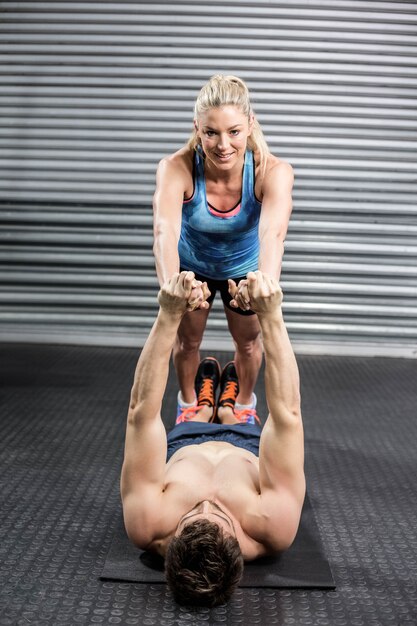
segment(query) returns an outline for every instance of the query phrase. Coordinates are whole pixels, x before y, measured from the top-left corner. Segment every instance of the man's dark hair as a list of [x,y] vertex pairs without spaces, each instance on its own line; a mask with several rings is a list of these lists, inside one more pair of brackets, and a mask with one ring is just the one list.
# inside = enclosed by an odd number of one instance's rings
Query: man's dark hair
[[219,525],[204,519],[200,519],[186,525],[179,536],[173,538],[168,547],[165,562],[165,571],[168,584],[176,602],[183,604],[213,607],[226,602],[231,596],[238,584],[243,573],[244,561],[237,539],[223,532]]

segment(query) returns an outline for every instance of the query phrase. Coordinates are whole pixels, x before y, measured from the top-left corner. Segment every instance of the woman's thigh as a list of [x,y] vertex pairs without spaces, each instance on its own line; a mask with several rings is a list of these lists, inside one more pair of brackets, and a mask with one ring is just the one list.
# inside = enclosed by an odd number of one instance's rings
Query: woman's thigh
[[201,342],[207,321],[208,316],[211,309],[211,304],[208,309],[199,309],[185,313],[178,329],[177,340],[180,344],[180,346],[186,349],[193,349],[198,348]]
[[260,336],[260,326],[257,315],[243,316],[226,307],[224,307],[225,312],[228,324],[229,330],[235,343],[239,345],[257,341]]

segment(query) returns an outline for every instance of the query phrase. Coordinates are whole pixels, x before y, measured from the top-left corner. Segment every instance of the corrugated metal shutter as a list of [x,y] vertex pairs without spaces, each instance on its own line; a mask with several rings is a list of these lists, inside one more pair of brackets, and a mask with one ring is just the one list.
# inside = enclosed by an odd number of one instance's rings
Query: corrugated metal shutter
[[[403,354],[417,355],[417,213],[416,209],[417,83],[417,5],[413,2],[322,0],[316,4],[299,1],[251,2],[239,1],[200,3],[184,0],[178,3],[110,2],[1,2],[0,104],[1,292],[0,339],[9,340],[54,341],[138,345],[148,333],[155,311],[156,280],[152,255],[151,204],[156,164],[161,157],[179,148],[191,129],[193,103],[198,89],[213,72],[235,73],[245,79],[252,90],[254,105],[273,152],[293,164],[296,175],[293,216],[287,240],[282,279],[285,295],[285,315],[295,347],[302,351]],[[222,311],[216,305],[206,333],[206,345],[231,346]]]

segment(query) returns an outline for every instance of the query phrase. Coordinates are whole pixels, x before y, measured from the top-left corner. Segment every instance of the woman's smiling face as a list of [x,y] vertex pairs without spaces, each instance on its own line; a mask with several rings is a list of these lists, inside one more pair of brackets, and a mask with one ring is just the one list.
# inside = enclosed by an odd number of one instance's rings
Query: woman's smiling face
[[213,108],[201,114],[195,124],[201,143],[204,152],[209,162],[217,168],[223,170],[228,170],[233,168],[237,163],[242,164],[247,145],[247,140],[251,132],[253,123],[237,106],[231,105]]

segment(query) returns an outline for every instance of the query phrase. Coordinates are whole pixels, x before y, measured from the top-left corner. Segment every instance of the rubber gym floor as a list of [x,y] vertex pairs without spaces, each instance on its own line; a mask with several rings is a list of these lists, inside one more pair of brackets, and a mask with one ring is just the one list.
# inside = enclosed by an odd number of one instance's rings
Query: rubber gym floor
[[[120,507],[119,478],[122,460],[126,412],[138,351],[133,349],[40,345],[2,344],[0,372],[1,464],[0,625],[131,624],[165,626],[224,625],[341,626],[404,626],[417,624],[417,487],[417,365],[416,360],[327,356],[298,356],[305,432],[307,487],[337,587],[335,591],[272,589],[239,589],[228,604],[212,609],[176,606],[166,586],[101,581],[99,577],[110,545]],[[171,370],[163,411],[166,427],[173,423],[177,391],[175,376]],[[257,385],[259,415],[266,417],[262,372]],[[214,355],[225,365],[232,355],[220,353]]]

